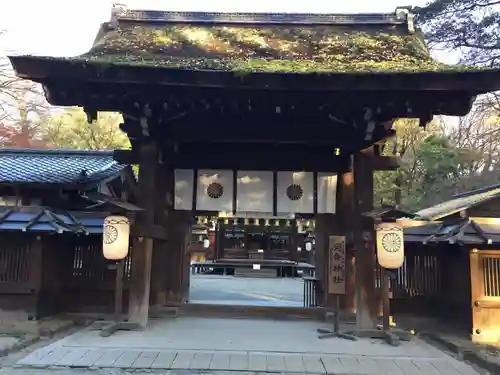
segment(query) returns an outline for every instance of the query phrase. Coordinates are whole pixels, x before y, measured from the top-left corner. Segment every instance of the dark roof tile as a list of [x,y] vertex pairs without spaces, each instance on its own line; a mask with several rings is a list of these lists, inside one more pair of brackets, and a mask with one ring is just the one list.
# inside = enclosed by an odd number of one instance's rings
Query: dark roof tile
[[12,207],[0,207],[0,231],[40,232],[64,233],[69,232],[77,234],[89,235],[94,234],[102,234],[104,218],[104,215],[94,214],[89,214],[81,215],[77,212],[55,212],[47,208],[40,207],[31,209],[27,211]]
[[17,149],[0,149],[0,184],[52,184],[74,186],[79,186],[97,183],[117,175],[127,166],[119,164],[113,160],[113,151],[50,150]]

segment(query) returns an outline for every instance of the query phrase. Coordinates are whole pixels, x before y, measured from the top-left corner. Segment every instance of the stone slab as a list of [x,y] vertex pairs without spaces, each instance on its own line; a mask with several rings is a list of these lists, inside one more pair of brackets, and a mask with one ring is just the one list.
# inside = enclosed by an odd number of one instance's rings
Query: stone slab
[[309,353],[313,354],[320,353],[342,355],[364,355],[381,356],[439,358],[445,355],[439,349],[417,339],[413,342],[404,342],[398,347],[390,347],[382,341],[360,340],[353,342],[337,338],[322,340],[318,339],[317,328],[329,328],[331,324],[304,320],[278,321],[274,320],[215,318],[181,316],[174,319],[151,319],[147,330],[140,332],[130,332],[120,331],[107,338],[100,337],[98,332],[86,329],[71,335],[56,344],[67,347],[86,347],[98,349],[118,349],[122,350],[137,349],[156,351],[170,350],[175,351],[212,351],[216,349],[225,352],[236,351],[253,352]]
[[283,373],[294,374],[337,374],[362,375],[479,375],[473,368],[451,357],[435,358],[401,358],[354,355],[308,354],[206,351],[202,352],[188,351],[155,351],[135,349],[122,350],[82,348],[53,348],[38,353],[34,352],[17,363],[24,368],[57,367],[83,368],[102,368],[128,370],[146,369],[165,370],[220,371]]

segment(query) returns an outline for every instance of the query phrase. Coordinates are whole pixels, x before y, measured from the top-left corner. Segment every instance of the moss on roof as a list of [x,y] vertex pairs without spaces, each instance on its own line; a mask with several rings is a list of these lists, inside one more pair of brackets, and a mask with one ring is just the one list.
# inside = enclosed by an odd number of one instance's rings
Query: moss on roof
[[404,25],[341,26],[337,25],[327,26],[322,25],[301,27],[292,27],[280,25],[272,26],[195,26],[186,24],[152,25],[126,22],[106,33],[102,33],[90,51],[75,59],[93,62],[202,70],[213,70],[255,72],[411,72],[453,70],[454,67],[440,63],[431,58],[422,37],[419,33],[409,34]]

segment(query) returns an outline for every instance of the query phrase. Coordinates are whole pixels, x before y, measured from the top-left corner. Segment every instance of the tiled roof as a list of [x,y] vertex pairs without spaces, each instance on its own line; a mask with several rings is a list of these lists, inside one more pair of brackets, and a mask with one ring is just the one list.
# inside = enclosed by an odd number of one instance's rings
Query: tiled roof
[[445,219],[442,223],[436,222],[430,222],[424,225],[412,226],[404,228],[404,240],[408,243],[422,243],[427,244],[438,243],[461,244],[478,245],[485,244],[487,245],[500,243],[500,226],[492,223],[488,224],[476,222],[467,218],[461,218],[459,219]]
[[94,234],[102,234],[104,218],[104,215],[96,213],[94,214],[85,213],[83,216],[78,213],[74,213],[61,211],[56,211],[43,207],[32,208],[23,210],[17,207],[0,207],[0,231],[44,232],[64,233],[69,232],[77,234],[89,235]]
[[500,185],[495,185],[487,188],[480,189],[458,195],[452,199],[416,212],[415,215],[419,218],[430,220],[438,220],[445,217],[466,209],[470,208],[486,201],[500,196]]
[[95,184],[117,175],[128,166],[119,164],[113,160],[113,151],[52,150],[18,149],[0,149],[0,184],[54,184],[78,187]]

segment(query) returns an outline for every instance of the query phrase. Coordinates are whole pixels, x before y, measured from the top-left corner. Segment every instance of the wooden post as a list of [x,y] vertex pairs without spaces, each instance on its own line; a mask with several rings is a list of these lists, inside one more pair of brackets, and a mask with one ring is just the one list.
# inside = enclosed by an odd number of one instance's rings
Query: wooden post
[[[290,239],[289,246],[290,248],[289,252],[289,256],[290,260],[297,262],[299,261],[298,246],[297,225],[296,220],[292,220],[292,224],[290,234]],[[303,252],[306,249],[302,249]]]
[[352,243],[352,231],[351,224],[353,220],[353,208],[354,190],[353,173],[350,171],[339,174],[337,182],[337,195],[336,220],[336,225],[338,229],[337,234],[346,236],[346,280],[345,293],[341,298],[341,304],[346,315],[355,311],[355,281],[354,258],[354,253]]
[[390,280],[389,275],[386,269],[382,267],[381,270],[382,294],[382,298],[383,306],[382,304],[383,316],[383,329],[387,332],[390,328],[390,289]]
[[368,220],[361,215],[365,212],[370,212],[373,208],[373,167],[372,163],[373,147],[357,153],[353,159],[354,187],[354,205],[352,227],[356,261],[355,266],[356,298],[356,324],[358,330],[370,330],[376,328],[375,297],[375,275],[374,226],[372,220]]
[[[338,175],[337,183],[336,208],[336,215],[317,215],[316,220],[316,257],[315,261],[316,267],[316,277],[319,279],[322,286],[323,297],[322,301],[325,306],[334,307],[337,301],[336,296],[328,293],[327,282],[329,278],[327,265],[328,261],[328,236],[332,235],[345,236],[348,244],[352,240],[352,236],[350,232],[353,219],[353,197],[354,193],[353,172],[345,172]],[[346,294],[340,298],[343,308],[349,310],[353,310],[354,306],[354,283],[353,252],[347,249],[346,266]],[[345,245],[349,248],[351,246]]]
[[[151,282],[152,294],[150,299],[153,306],[160,308],[167,303],[167,292],[166,288],[168,275],[172,271],[168,268],[176,265],[170,264],[169,255],[169,241],[159,240],[154,240],[153,251],[152,278]],[[155,184],[156,188],[155,197],[156,206],[155,213],[155,222],[159,225],[165,228],[169,228],[173,208],[174,180],[173,169],[163,164],[157,167]],[[171,155],[164,147],[166,153],[165,158],[170,159]]]
[[[152,255],[153,245],[153,238],[140,237],[134,239],[133,243],[132,258],[132,270],[130,287],[129,308],[128,321],[137,324],[140,328],[145,329],[148,321]],[[139,150],[140,159],[139,170],[138,193],[138,205],[145,210],[139,212],[136,219],[136,225],[141,225],[144,227],[154,226],[155,200],[150,198],[155,197],[155,175],[158,163],[158,151],[156,143],[152,140],[145,140],[140,143]]]
[[123,281],[124,267],[125,263],[123,259],[117,262],[116,267],[115,290],[114,310],[115,318],[116,322],[120,321],[121,316],[123,307]]
[[333,215],[322,214],[320,215],[316,215],[315,238],[315,275],[318,280],[317,288],[316,292],[319,298],[321,306],[327,305],[328,279],[328,269],[327,265],[328,259],[328,229],[333,222]]
[[169,231],[170,229],[167,255],[168,257],[168,262],[165,266],[169,268],[166,271],[166,285],[165,285],[167,304],[172,305],[178,305],[185,301],[187,297],[186,293],[189,283],[189,266],[188,247],[190,236],[192,223],[191,212],[173,211],[170,216]]

